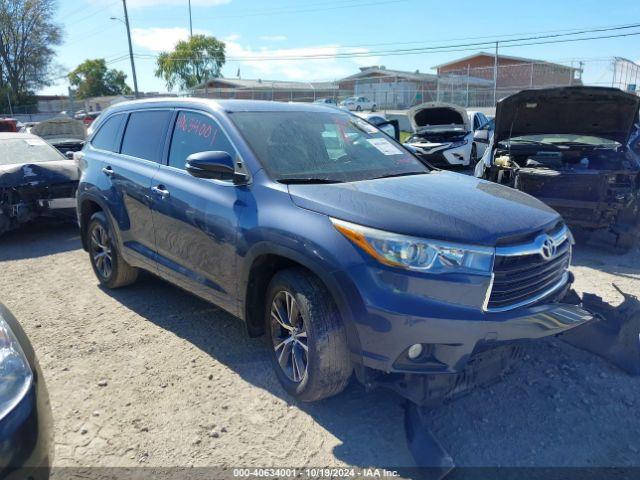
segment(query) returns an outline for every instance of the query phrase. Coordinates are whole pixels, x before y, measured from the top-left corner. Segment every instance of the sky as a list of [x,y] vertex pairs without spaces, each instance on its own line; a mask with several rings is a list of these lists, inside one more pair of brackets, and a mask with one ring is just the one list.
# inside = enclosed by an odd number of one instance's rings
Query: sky
[[[640,23],[640,2],[633,0],[539,0],[533,2],[520,2],[512,0],[457,0],[453,2],[440,0],[275,0],[268,2],[253,0],[191,0],[194,33],[212,35],[225,42],[228,60],[223,69],[223,76],[235,78],[239,68],[242,78],[308,81],[335,80],[357,72],[361,66],[383,65],[391,69],[427,72],[435,65],[491,48],[487,46],[458,47],[458,51],[387,55],[388,50],[495,41],[575,30]],[[39,92],[43,94],[66,94],[68,85],[63,75],[88,58],[106,58],[110,68],[122,69],[132,84],[122,0],[58,0],[56,20],[65,30],[64,42],[56,50],[61,76],[57,83]],[[139,89],[146,92],[167,92],[164,82],[154,76],[156,54],[171,49],[178,40],[189,38],[188,0],[127,0],[129,12]],[[502,54],[560,62],[584,61],[585,82],[605,85],[611,78],[611,57],[618,56],[640,61],[640,35],[634,36],[567,43],[508,47],[501,48]],[[590,34],[586,36],[640,32],[640,28]],[[331,58],[337,53],[355,53],[368,56],[357,58]],[[313,54],[324,56],[320,59],[298,59]]]

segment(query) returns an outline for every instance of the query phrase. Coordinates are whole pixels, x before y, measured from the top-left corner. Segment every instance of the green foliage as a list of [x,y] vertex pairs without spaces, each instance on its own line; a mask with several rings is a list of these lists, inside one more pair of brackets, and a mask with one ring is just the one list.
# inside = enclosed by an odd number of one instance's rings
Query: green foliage
[[183,90],[192,88],[209,79],[221,76],[221,69],[225,62],[225,44],[214,37],[202,35],[195,35],[188,40],[178,42],[173,52],[164,52],[159,55],[157,62],[156,77],[161,78],[165,81],[167,87],[170,91],[176,86]]
[[126,83],[127,77],[123,71],[112,69],[108,69],[104,59],[87,59],[68,75],[71,85],[77,88],[76,96],[79,100],[92,97],[131,94],[132,90]]
[[0,99],[0,109],[6,109],[7,92],[13,105],[26,103],[32,100],[32,94],[40,88],[53,84],[56,69],[51,65],[55,54],[54,47],[62,42],[62,29],[53,21],[56,5],[56,0],[0,0],[0,91],[3,95]]

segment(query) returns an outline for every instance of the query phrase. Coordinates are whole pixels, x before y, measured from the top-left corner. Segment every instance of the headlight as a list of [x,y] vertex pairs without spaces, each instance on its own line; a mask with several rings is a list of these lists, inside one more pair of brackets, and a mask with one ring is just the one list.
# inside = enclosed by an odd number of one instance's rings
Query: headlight
[[31,385],[33,374],[26,358],[16,338],[7,323],[0,316],[0,420],[4,418],[23,398]]
[[449,148],[457,148],[465,145],[469,142],[466,140],[461,140],[463,141],[458,141],[451,144]]
[[489,247],[465,245],[435,241],[386,232],[331,218],[331,220],[336,229],[356,245],[383,264],[404,269],[434,273],[445,273],[462,272],[489,275],[492,270],[494,254],[494,249]]

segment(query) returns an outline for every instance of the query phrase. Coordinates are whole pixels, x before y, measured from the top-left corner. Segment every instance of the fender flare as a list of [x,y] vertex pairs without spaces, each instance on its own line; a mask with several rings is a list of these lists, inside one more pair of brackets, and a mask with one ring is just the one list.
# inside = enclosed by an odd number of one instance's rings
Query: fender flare
[[336,275],[340,270],[328,270],[321,259],[282,245],[264,241],[256,244],[250,248],[239,268],[238,297],[240,302],[239,311],[244,321],[248,323],[246,299],[251,269],[256,259],[265,255],[276,255],[290,260],[306,268],[321,280],[333,298],[346,328],[349,347],[355,360],[361,358],[361,347],[355,324],[359,314],[365,313],[365,308],[354,285],[343,276],[344,281],[339,282]]

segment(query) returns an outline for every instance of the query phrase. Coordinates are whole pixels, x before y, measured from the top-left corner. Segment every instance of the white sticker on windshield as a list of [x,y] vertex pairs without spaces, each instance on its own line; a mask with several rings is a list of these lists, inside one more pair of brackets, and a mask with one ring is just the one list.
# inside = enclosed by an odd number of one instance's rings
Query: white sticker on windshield
[[44,140],[38,139],[30,139],[25,142],[30,146],[42,146],[46,145],[46,142]]
[[403,152],[386,139],[382,138],[375,138],[366,140],[371,144],[378,150],[385,155],[402,155]]

